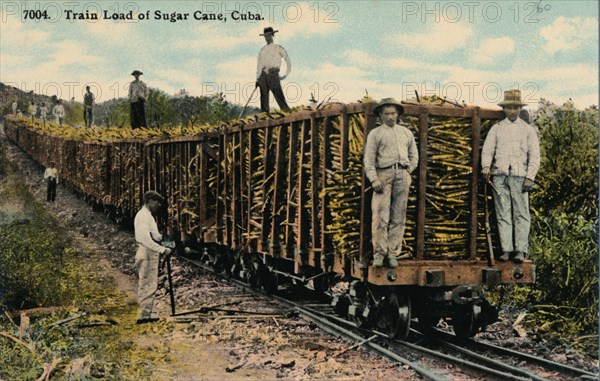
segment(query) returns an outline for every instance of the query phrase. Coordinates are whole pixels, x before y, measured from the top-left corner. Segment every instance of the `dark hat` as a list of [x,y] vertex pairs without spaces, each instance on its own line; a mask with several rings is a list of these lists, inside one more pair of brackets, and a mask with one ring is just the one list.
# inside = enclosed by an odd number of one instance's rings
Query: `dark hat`
[[525,106],[526,104],[521,101],[521,91],[516,89],[512,89],[504,92],[504,99],[503,101],[498,103],[498,105],[502,107],[505,106],[513,105],[520,106]]
[[269,34],[274,34],[279,31],[277,30],[273,30],[273,28],[271,27],[267,27],[263,29],[263,34],[260,34],[260,36],[263,36]]
[[134,70],[131,74],[132,75],[143,75],[143,73],[142,72],[138,70]]
[[378,115],[380,111],[383,106],[387,106],[389,105],[394,106],[398,109],[398,114],[401,115],[404,113],[404,109],[402,105],[393,98],[383,98],[377,105],[374,109],[374,114]]
[[152,191],[147,191],[143,196],[144,203],[148,203],[149,201],[153,201],[153,200],[157,201],[161,203],[165,200],[164,199],[158,192],[154,191],[150,190]]

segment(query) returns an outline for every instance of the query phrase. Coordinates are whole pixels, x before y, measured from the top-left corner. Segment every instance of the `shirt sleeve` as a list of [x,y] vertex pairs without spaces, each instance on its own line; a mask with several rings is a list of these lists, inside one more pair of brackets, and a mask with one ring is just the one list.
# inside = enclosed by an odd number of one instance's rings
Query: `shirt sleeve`
[[291,67],[292,67],[291,61],[286,51],[283,47],[280,47],[280,53],[286,63],[286,72],[285,76],[287,77],[291,71]]
[[138,215],[134,222],[135,232],[135,236],[136,242],[140,244],[150,250],[161,253],[165,252],[165,248],[153,240],[151,235],[154,229],[157,234],[156,224],[152,216],[149,212],[141,211]]
[[375,131],[377,130],[372,130],[367,137],[367,141],[365,145],[364,152],[363,162],[365,174],[371,183],[375,182],[378,178],[376,168],[375,166],[378,141]]
[[262,48],[261,51],[259,53],[257,60],[257,68],[256,79],[258,80],[261,74],[262,68],[262,56],[261,58]]
[[497,140],[496,133],[497,128],[497,124],[490,129],[486,138],[482,149],[481,160],[482,168],[487,167],[491,167],[496,147]]
[[528,162],[526,178],[534,181],[537,173],[539,169],[541,162],[540,155],[539,140],[537,134],[535,130],[532,126],[529,126],[528,141]]
[[129,85],[128,92],[128,98],[131,102],[133,95],[133,89],[134,85],[132,81]]
[[418,166],[418,164],[419,156],[417,147],[416,142],[413,135],[410,131],[408,131],[409,141],[408,153],[410,164],[410,165],[408,169],[409,173],[412,173]]

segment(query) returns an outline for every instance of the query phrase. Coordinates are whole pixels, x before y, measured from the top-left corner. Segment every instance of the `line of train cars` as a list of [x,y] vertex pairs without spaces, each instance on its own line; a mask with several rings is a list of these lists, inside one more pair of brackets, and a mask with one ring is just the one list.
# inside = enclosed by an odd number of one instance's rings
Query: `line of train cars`
[[[338,104],[334,102],[319,110],[304,110],[282,115],[261,114],[189,136],[148,140],[136,139],[71,139],[44,132],[23,119],[7,118],[4,133],[42,166],[54,160],[64,181],[117,220],[130,223],[140,206],[143,193],[151,188],[164,195],[168,204],[159,219],[159,224],[204,260],[252,284],[272,292],[285,283],[302,283],[332,298],[332,303],[340,314],[362,326],[375,327],[394,337],[405,337],[415,319],[422,328],[434,325],[442,318],[451,323],[457,336],[470,337],[497,319],[497,309],[484,298],[485,289],[501,285],[535,282],[535,266],[528,260],[521,264],[494,261],[494,253],[498,251],[492,200],[479,173],[480,150],[486,134],[493,123],[504,116],[502,111],[468,106],[406,103],[403,118],[415,135],[419,151],[419,162],[410,192],[404,248],[413,258],[401,261],[397,269],[371,267],[371,191],[362,169],[362,151],[366,135],[377,123],[373,103]],[[329,292],[334,288],[345,291],[335,294]]]

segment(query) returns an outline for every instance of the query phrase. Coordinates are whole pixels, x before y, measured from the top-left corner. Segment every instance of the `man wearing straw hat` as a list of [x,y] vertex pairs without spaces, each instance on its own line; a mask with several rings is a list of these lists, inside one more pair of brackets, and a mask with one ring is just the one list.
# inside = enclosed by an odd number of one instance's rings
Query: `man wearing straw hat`
[[530,217],[528,192],[532,189],[536,175],[540,165],[540,151],[538,137],[534,127],[518,117],[524,104],[521,100],[521,90],[509,90],[504,92],[504,100],[499,103],[507,117],[494,125],[489,131],[482,149],[482,174],[487,182],[491,179],[501,247],[503,254],[499,257],[500,261],[508,261],[512,258],[515,263],[521,263],[527,257],[529,250],[528,240],[530,228]]
[[[274,34],[278,32],[271,27],[266,27],[260,36],[264,36],[267,45],[264,46],[259,53],[257,67],[256,82],[256,86],[260,88],[261,98],[261,110],[264,112],[269,112],[269,90],[272,92],[281,110],[285,111],[289,111],[289,107],[284,96],[280,81],[286,78],[289,74],[291,70],[291,61],[285,49],[279,45],[273,43]],[[286,63],[286,74],[280,77],[280,68],[282,58]]]
[[405,226],[409,189],[412,181],[411,174],[418,165],[418,152],[415,140],[411,131],[403,125],[398,124],[398,118],[404,111],[404,107],[392,98],[386,98],[381,100],[374,110],[374,114],[379,116],[383,124],[373,129],[368,135],[364,150],[364,173],[371,183],[374,192],[372,198],[372,228],[373,266],[382,267],[386,258],[390,268],[398,267],[398,259],[410,259],[410,254],[401,255]]
[[139,76],[144,74],[139,70],[135,70],[131,73],[135,78],[135,80],[131,82],[129,86],[128,95],[131,106],[131,127],[134,129],[147,126],[146,122],[145,107],[145,102],[148,96],[148,90],[146,84],[138,78]]

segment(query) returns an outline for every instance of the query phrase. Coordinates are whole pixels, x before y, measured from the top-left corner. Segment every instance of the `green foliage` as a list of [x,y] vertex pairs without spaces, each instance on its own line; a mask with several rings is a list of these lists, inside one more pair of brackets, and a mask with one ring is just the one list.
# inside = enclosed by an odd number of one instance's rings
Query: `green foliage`
[[150,88],[148,98],[145,104],[147,127],[153,127],[160,128],[168,125],[172,125],[174,120],[174,114],[172,98],[161,90]]
[[83,104],[76,102],[71,102],[65,105],[65,118],[64,123],[72,125],[79,125],[83,126],[84,124],[83,113],[84,109]]
[[580,216],[575,217],[555,212],[545,217],[537,215],[532,229],[531,256],[537,266],[537,277],[540,281],[536,283],[536,287],[541,291],[540,303],[555,303],[577,307],[596,307],[597,303],[598,267],[597,228],[597,222],[588,221]]
[[535,124],[539,127],[542,158],[540,171],[536,180],[537,184],[536,191],[532,193],[532,205],[539,210],[554,210],[568,214],[576,213],[588,219],[597,217],[598,211],[597,197],[598,193],[598,111],[595,107],[581,111],[575,108],[572,103],[566,103],[561,107],[546,102],[540,104],[540,110]]
[[[35,202],[32,198],[28,197],[24,203],[28,218],[24,220],[9,221],[0,228],[0,283],[4,291],[0,294],[0,305],[10,309],[55,305],[70,303],[75,296],[79,281],[71,276],[66,254],[68,251],[67,244],[59,233],[51,228],[56,224]],[[9,181],[3,191],[8,200],[24,195],[29,195],[27,188],[23,183]]]

